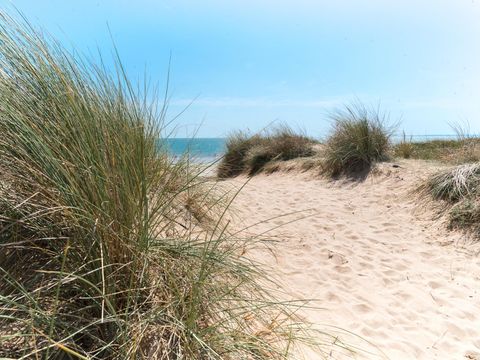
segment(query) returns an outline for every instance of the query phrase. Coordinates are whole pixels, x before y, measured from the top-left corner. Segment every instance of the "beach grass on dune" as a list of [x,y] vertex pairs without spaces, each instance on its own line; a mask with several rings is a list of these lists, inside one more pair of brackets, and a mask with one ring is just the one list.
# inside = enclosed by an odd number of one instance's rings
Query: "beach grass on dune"
[[286,125],[280,125],[261,133],[252,135],[245,132],[236,131],[226,138],[226,152],[219,165],[217,173],[219,178],[227,178],[236,176],[243,173],[252,176],[262,171],[267,164],[277,161],[284,161],[302,157],[308,157],[314,154],[313,145],[317,142],[304,135],[295,131]]
[[427,187],[434,199],[438,199],[455,202],[463,198],[478,195],[480,190],[480,163],[476,163],[472,164],[467,164],[455,167],[439,173],[431,177],[427,183]]
[[[61,45],[32,27],[25,20],[17,21],[2,13],[0,19],[0,277],[0,357],[10,358],[81,359],[255,359],[286,358],[302,327],[295,319],[292,308],[279,303],[267,293],[269,283],[256,265],[239,256],[251,240],[230,235],[224,219],[225,203],[183,160],[173,161],[156,144],[162,133],[165,107],[149,103],[146,89],[138,90],[127,79],[120,62],[116,61],[117,73],[111,74],[102,66],[71,55]],[[281,149],[272,155],[268,156],[294,156]],[[301,154],[308,146],[303,144],[298,150]]]
[[423,196],[427,196],[435,200],[439,200],[445,202],[451,227],[467,230],[471,230],[480,235],[480,163],[472,163],[460,165],[450,169],[445,170],[433,175],[423,184],[419,187],[419,191]]
[[388,116],[380,111],[378,108],[370,108],[360,103],[352,103],[354,104],[344,106],[331,113],[331,119],[333,123],[333,128],[325,144],[323,167],[324,171],[332,176],[356,174],[367,170],[377,161],[385,160],[390,146],[390,138],[392,133],[393,127],[388,125]]

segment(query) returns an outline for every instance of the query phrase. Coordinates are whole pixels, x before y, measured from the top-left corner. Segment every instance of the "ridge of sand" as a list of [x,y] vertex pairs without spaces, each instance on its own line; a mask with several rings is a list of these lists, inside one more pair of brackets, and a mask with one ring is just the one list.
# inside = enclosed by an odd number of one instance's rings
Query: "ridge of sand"
[[[442,222],[432,220],[433,213],[419,207],[417,199],[411,192],[421,178],[434,169],[431,164],[417,161],[403,161],[400,168],[393,168],[391,164],[383,164],[377,173],[358,183],[333,182],[323,179],[313,179],[306,175],[279,174],[257,176],[251,179],[234,202],[235,211],[238,215],[237,226],[247,226],[261,220],[293,212],[304,211],[295,215],[277,218],[248,229],[253,234],[277,227],[267,235],[277,240],[270,251],[254,250],[249,255],[264,262],[283,284],[289,296],[299,299],[318,299],[311,305],[320,306],[322,310],[305,309],[305,318],[316,324],[327,324],[351,331],[363,339],[346,335],[342,336],[347,343],[369,351],[365,353],[359,352],[353,358],[428,359],[452,359],[475,358],[475,352],[480,352],[480,295],[478,291],[480,282],[480,259],[472,246],[464,244],[462,235],[448,232]],[[327,358],[345,358],[346,354],[333,347]],[[236,189],[247,180],[241,177],[225,182]],[[312,359],[322,357],[309,353],[305,358]],[[291,222],[292,216],[303,217],[310,217]],[[367,341],[376,346],[368,346]]]

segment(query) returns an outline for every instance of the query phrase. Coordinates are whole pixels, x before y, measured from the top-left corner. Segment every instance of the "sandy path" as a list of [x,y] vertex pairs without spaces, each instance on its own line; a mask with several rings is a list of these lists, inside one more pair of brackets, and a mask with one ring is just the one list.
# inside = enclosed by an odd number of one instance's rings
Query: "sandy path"
[[[367,355],[355,355],[359,358],[378,358],[382,352],[390,359],[463,359],[480,350],[480,258],[471,254],[472,246],[459,246],[460,235],[446,233],[442,224],[431,221],[431,214],[420,212],[410,191],[425,171],[419,162],[405,162],[400,169],[385,165],[380,175],[373,175],[359,184],[340,184],[283,173],[253,178],[233,203],[240,220],[238,226],[253,224],[257,221],[295,211],[308,210],[292,216],[311,216],[283,226],[270,232],[269,236],[278,240],[272,253],[259,251],[250,255],[262,259],[281,280],[291,296],[303,299],[319,299],[315,304],[325,310],[305,310],[306,317],[316,324],[328,324],[349,330],[376,345],[377,349],[369,348],[367,344],[352,336],[343,336],[345,341],[373,352]],[[250,229],[255,234],[292,220],[291,216],[273,220]],[[246,178],[236,178],[225,183],[238,188]],[[342,358],[334,349],[332,355]]]

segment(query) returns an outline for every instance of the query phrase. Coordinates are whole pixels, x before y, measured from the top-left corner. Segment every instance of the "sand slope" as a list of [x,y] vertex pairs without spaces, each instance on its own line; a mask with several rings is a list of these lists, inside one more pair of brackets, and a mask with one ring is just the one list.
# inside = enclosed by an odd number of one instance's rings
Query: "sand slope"
[[[260,220],[298,211],[304,212],[275,219],[250,228],[249,232],[257,234],[282,224],[267,235],[279,241],[272,245],[272,252],[256,250],[247,255],[260,259],[271,267],[271,271],[280,278],[290,297],[319,300],[313,303],[325,310],[304,310],[305,316],[320,327],[324,324],[341,327],[362,337],[365,341],[348,334],[340,335],[347,343],[369,351],[354,356],[359,358],[424,359],[454,359],[475,358],[474,353],[480,350],[480,259],[474,253],[476,247],[462,243],[462,236],[446,232],[443,223],[432,221],[433,213],[419,210],[416,198],[410,192],[421,177],[426,175],[424,163],[410,161],[401,163],[401,168],[394,168],[389,164],[384,164],[377,175],[370,175],[365,181],[353,184],[314,179],[305,175],[294,175],[282,173],[253,177],[233,203],[238,215],[236,227],[248,226]],[[246,179],[242,177],[227,181],[226,186],[240,187]],[[336,348],[332,346],[331,358],[345,358]],[[306,358],[320,358],[319,355],[308,354]],[[289,223],[293,218],[310,217]]]

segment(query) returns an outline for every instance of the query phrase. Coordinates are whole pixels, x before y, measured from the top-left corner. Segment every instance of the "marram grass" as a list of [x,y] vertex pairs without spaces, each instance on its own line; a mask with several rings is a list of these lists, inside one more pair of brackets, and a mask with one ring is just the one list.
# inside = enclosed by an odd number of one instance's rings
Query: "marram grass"
[[351,105],[346,105],[342,108],[338,109],[331,114],[331,118],[333,126],[331,133],[326,142],[326,146],[324,152],[323,170],[332,176],[357,174],[369,170],[375,162],[385,160],[390,146],[390,139],[393,127],[388,125],[388,115],[383,113],[377,108],[370,108],[360,103],[354,103]]
[[245,132],[237,131],[229,135],[226,141],[226,152],[219,164],[217,174],[219,178],[225,178],[234,177],[243,173],[252,176],[264,170],[267,164],[271,164],[280,161],[284,161],[302,157],[311,157],[314,153],[313,145],[317,142],[303,134],[296,132],[291,128],[284,124],[280,124],[273,128],[257,134],[251,135]]
[[466,164],[442,171],[432,176],[422,188],[422,190],[431,194],[435,200],[445,200],[451,202],[456,202],[465,198],[472,197],[476,197],[480,195],[480,163],[474,163],[472,164]]
[[447,212],[451,227],[471,231],[477,236],[480,236],[480,163],[472,163],[457,166],[437,173],[432,176],[419,187],[418,191],[425,197],[443,201],[446,206],[444,208]]
[[304,336],[303,325],[295,321],[294,308],[279,303],[267,293],[268,284],[257,267],[240,255],[249,240],[230,236],[224,218],[227,204],[210,195],[211,191],[187,165],[186,161],[173,162],[156,144],[161,136],[166,107],[148,103],[147,89],[136,90],[127,79],[117,58],[116,73],[111,74],[102,66],[71,55],[61,45],[30,26],[26,20],[17,21],[1,13],[0,25],[0,357],[24,359],[282,359],[288,357],[296,338]]

